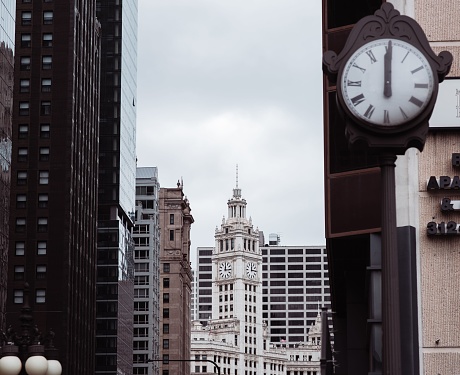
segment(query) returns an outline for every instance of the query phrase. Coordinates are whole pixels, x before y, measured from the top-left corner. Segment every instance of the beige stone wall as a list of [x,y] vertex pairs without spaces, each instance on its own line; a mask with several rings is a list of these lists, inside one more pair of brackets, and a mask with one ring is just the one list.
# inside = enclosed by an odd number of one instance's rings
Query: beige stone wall
[[[454,200],[460,200],[460,191],[445,191],[427,192],[426,185],[429,177],[445,175],[450,176],[460,175],[460,168],[453,168],[451,164],[452,153],[460,153],[460,131],[429,133],[424,151],[420,155],[419,163],[420,220],[419,243],[420,259],[421,317],[421,341],[422,345],[421,353],[425,375],[453,375],[459,373],[460,357],[460,234],[452,237],[443,236],[427,237],[426,226],[429,221],[442,222],[454,221],[460,224],[460,211],[445,214],[441,211],[440,202],[443,197],[448,197]],[[460,0],[414,0],[415,17],[424,30],[436,54],[446,49],[454,55],[454,61],[449,77],[460,77]]]
[[460,131],[456,132],[438,132],[429,134],[424,150],[420,155],[419,161],[420,221],[419,243],[420,259],[420,275],[422,327],[422,351],[424,374],[457,374],[460,361],[460,235],[428,237],[426,233],[426,224],[431,221],[442,222],[454,221],[460,224],[460,211],[448,213],[443,213],[440,208],[440,203],[443,197],[448,197],[454,200],[460,200],[460,191],[441,190],[428,192],[425,185],[431,175],[438,177],[442,175],[453,176],[460,174],[460,168],[453,168],[451,163],[452,153],[460,152]]

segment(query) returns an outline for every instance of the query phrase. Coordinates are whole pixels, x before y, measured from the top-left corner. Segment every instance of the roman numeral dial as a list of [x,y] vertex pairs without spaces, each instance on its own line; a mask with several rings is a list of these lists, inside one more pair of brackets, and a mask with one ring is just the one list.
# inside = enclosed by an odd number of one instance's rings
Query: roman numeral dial
[[424,111],[432,98],[435,81],[433,71],[430,64],[424,54],[411,44],[397,39],[386,38],[371,41],[356,50],[343,66],[337,89],[340,102],[344,108],[347,115],[369,126],[386,127],[397,127],[415,119],[419,116],[424,115]]

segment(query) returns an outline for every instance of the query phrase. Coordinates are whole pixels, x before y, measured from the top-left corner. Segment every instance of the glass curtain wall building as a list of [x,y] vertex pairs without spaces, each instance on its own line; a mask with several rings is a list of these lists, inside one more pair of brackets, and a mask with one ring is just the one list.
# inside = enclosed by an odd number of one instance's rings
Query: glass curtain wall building
[[134,246],[131,234],[134,218],[136,163],[135,147],[136,131],[137,28],[137,0],[97,0],[97,16],[102,28],[101,49],[101,89],[99,163],[98,226],[97,316],[96,374],[132,374],[132,369],[134,266],[133,259]]
[[13,82],[15,26],[15,0],[3,0],[0,4],[0,14],[2,21],[0,24],[0,86],[2,89],[0,92],[0,328],[5,330],[5,313],[7,293],[7,277],[9,226],[10,179],[11,177],[11,154],[12,144],[11,140],[12,124]]

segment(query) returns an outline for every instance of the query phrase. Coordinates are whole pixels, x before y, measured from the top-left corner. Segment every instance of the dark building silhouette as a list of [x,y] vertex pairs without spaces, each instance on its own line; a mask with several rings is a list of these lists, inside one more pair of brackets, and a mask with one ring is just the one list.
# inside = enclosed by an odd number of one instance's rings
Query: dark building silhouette
[[135,203],[136,161],[135,147],[136,133],[137,19],[137,1],[129,0],[97,0],[97,17],[101,25],[101,66],[99,172],[98,211],[98,261],[97,284],[97,329],[96,374],[132,374],[133,350],[133,314],[134,268],[133,257],[134,245],[131,234],[134,219]]
[[11,140],[12,124],[13,84],[13,74],[14,62],[13,58],[14,42],[15,37],[14,32],[15,1],[0,3],[0,14],[2,14],[3,19],[0,25],[0,92],[0,327],[2,330],[5,325],[5,312],[7,293],[7,271],[9,228],[9,213],[10,191],[11,165],[11,152],[12,144]]
[[18,316],[24,297],[24,282],[30,285],[30,301],[36,325],[45,333],[52,328],[56,333],[54,344],[59,350],[59,358],[65,374],[94,374],[96,291],[96,243],[99,112],[100,25],[96,18],[96,2],[91,0],[39,1],[17,0],[14,80],[10,230],[7,312],[7,324],[18,330]]

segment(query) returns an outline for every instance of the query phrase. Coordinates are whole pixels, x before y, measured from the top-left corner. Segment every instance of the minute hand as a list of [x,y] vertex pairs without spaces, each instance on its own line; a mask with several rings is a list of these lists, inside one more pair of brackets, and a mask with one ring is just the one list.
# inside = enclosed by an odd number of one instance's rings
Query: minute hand
[[388,43],[387,51],[384,56],[384,96],[388,98],[392,96],[391,79],[391,74],[392,52],[392,42],[391,39]]

